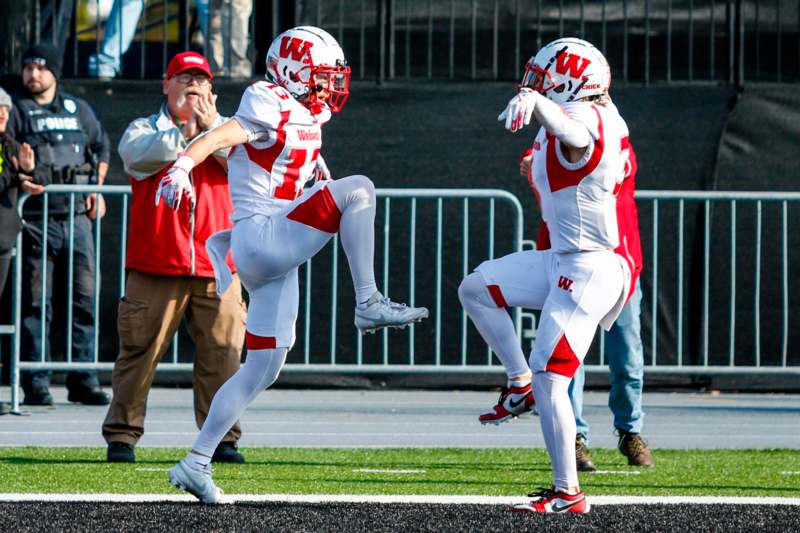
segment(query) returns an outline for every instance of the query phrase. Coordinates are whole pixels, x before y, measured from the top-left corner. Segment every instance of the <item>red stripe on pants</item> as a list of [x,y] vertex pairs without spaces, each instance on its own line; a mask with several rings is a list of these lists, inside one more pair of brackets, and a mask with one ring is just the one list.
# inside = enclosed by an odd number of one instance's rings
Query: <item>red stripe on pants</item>
[[487,285],[487,288],[490,294],[496,305],[500,308],[507,308],[508,306],[505,300],[501,290],[498,285]]
[[580,365],[579,360],[570,346],[565,335],[563,335],[555,347],[551,355],[545,370],[549,372],[553,372],[567,377],[572,378]]
[[328,233],[334,233],[338,232],[340,223],[341,213],[335,202],[332,193],[325,187],[315,193],[307,200],[294,208],[287,216],[288,220],[292,220]]
[[272,349],[276,348],[276,337],[267,337],[256,335],[248,331],[247,331],[245,336],[246,346],[248,350]]

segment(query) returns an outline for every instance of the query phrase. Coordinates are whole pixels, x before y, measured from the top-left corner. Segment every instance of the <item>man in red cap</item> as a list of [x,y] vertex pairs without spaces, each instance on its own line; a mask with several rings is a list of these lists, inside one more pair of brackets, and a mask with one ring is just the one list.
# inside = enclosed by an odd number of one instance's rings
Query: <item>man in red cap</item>
[[[232,209],[226,173],[226,153],[216,153],[193,169],[191,176],[196,194],[194,202],[185,202],[178,211],[153,202],[159,182],[192,139],[224,122],[215,105],[217,97],[212,91],[212,73],[206,58],[194,52],[176,54],[169,64],[163,82],[163,90],[166,100],[158,113],[132,121],[122,136],[118,149],[132,187],[131,210],[126,262],[127,278],[125,295],[119,303],[118,320],[120,351],[112,374],[113,398],[101,431],[108,444],[107,459],[111,462],[135,462],[134,447],[144,431],[146,402],[157,364],[166,351],[184,317],[195,346],[193,385],[196,424],[201,428],[216,390],[238,370],[244,338],[246,311],[238,278],[234,275],[234,289],[217,296],[213,268],[204,245],[210,235],[231,227],[230,216]],[[226,435],[214,454],[214,460],[220,462],[244,462],[236,447],[241,431],[237,422]],[[228,265],[234,267],[228,255]]]

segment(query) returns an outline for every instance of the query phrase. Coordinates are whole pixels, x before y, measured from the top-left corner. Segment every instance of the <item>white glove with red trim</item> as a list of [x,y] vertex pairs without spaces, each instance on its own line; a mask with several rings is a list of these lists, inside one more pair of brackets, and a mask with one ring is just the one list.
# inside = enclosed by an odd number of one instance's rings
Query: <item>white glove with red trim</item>
[[179,207],[184,194],[188,195],[193,208],[195,204],[195,195],[189,174],[195,165],[195,161],[190,157],[182,153],[167,173],[161,180],[155,198],[155,206],[159,205],[160,200],[163,198],[167,205],[176,211]]
[[320,153],[316,160],[316,167],[314,171],[314,175],[315,181],[328,180],[332,180],[332,176],[330,171],[326,164],[324,159]]
[[532,88],[521,88],[517,94],[510,100],[505,109],[498,117],[498,121],[505,121],[505,128],[511,132],[515,132],[530,124],[534,109],[535,108],[538,94]]

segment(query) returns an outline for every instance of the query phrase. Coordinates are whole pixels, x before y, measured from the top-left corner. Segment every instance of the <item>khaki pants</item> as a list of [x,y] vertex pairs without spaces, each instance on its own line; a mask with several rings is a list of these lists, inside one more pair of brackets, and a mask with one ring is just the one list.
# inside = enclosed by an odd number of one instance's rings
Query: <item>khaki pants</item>
[[[164,354],[184,317],[190,334],[196,346],[193,375],[194,407],[197,426],[201,427],[207,416],[212,398],[221,385],[239,369],[245,331],[246,313],[238,277],[234,275],[232,286],[221,298],[216,294],[214,278],[159,276],[129,270],[126,286],[126,296],[119,302],[118,323],[120,351],[112,373],[113,397],[102,430],[106,442],[120,442],[135,445],[144,432],[147,398],[154,376],[157,364]],[[222,441],[235,442],[240,438],[241,430],[238,421],[225,436]]]
[[226,76],[233,78],[250,78],[252,74],[252,66],[248,53],[250,30],[249,20],[252,10],[252,0],[209,0],[210,13],[208,39],[210,51],[209,58],[211,68],[215,75]]

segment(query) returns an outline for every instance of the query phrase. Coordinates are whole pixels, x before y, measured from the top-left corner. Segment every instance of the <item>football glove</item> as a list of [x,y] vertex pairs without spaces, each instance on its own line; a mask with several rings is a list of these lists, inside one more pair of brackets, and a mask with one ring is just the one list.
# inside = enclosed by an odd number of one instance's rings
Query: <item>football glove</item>
[[170,208],[177,210],[179,208],[182,198],[186,194],[189,198],[193,208],[195,204],[195,197],[193,187],[189,175],[195,164],[194,160],[190,157],[186,155],[181,155],[161,180],[155,198],[155,205],[159,205],[162,198]]
[[519,91],[509,102],[504,110],[498,117],[498,121],[505,121],[505,128],[511,132],[515,132],[530,124],[533,113],[536,103],[538,94],[533,89],[523,87]]

